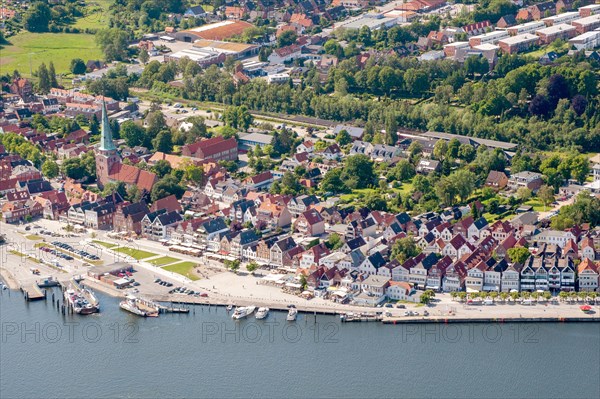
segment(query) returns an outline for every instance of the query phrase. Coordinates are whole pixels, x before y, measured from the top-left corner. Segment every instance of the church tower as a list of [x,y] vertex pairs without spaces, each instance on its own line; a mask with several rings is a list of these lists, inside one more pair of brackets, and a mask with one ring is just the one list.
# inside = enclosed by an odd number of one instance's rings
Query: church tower
[[101,136],[100,145],[97,149],[96,154],[96,174],[99,188],[102,188],[109,180],[109,175],[111,170],[115,164],[119,164],[121,160],[113,141],[104,100],[102,103],[102,115]]

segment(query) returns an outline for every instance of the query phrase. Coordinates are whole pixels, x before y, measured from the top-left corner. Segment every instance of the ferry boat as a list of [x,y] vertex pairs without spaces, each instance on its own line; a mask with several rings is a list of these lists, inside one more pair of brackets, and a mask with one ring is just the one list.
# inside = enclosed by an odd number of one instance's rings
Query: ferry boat
[[260,307],[257,311],[255,318],[260,320],[266,318],[270,309],[267,307]]
[[255,310],[255,306],[249,306],[245,307],[240,307],[236,308],[232,316],[233,320],[238,320],[246,317],[252,314]]
[[288,321],[295,321],[297,317],[298,312],[296,308],[295,307],[291,307],[288,312],[286,319]]
[[94,313],[99,312],[99,302],[90,290],[84,289],[67,289],[64,293],[64,297],[66,302],[72,307],[74,312],[80,314],[84,315],[88,315]]
[[152,302],[143,300],[136,297],[132,295],[127,295],[125,300],[121,301],[119,305],[121,309],[122,309],[142,317],[159,317],[159,306]]

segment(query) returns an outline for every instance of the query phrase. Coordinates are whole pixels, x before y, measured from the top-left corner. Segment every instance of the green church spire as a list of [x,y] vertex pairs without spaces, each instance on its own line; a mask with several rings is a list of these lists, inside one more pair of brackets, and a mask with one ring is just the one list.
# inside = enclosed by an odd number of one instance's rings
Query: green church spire
[[101,138],[99,150],[104,151],[116,151],[116,148],[113,142],[112,135],[107,115],[106,105],[103,98],[102,105],[102,115]]

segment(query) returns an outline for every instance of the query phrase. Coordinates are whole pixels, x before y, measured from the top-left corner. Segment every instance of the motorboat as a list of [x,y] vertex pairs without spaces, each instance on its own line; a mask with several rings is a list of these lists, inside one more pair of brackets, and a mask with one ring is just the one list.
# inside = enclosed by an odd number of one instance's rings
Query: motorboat
[[267,317],[270,309],[267,307],[260,307],[256,313],[255,318],[261,320],[259,319],[263,319]]
[[245,307],[237,307],[234,312],[232,316],[233,319],[236,320],[242,319],[254,313],[255,309],[255,306],[249,306]]
[[229,304],[231,305],[228,305],[226,308],[227,312],[231,311],[232,309],[233,311],[233,305]]
[[286,319],[288,321],[295,321],[297,317],[298,312],[296,308],[294,307],[293,307],[289,309]]

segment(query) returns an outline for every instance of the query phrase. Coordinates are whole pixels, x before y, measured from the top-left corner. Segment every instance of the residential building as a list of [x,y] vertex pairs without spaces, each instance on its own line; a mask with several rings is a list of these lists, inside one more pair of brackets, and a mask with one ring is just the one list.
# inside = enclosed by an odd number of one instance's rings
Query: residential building
[[599,263],[594,262],[587,258],[584,258],[577,268],[579,291],[597,291],[599,284]]
[[511,175],[508,181],[508,186],[510,190],[517,191],[519,188],[524,187],[529,189],[533,192],[537,192],[543,183],[542,175],[539,173],[527,171],[524,171]]
[[575,26],[567,24],[561,24],[539,29],[535,33],[539,38],[541,44],[549,44],[553,42],[558,39],[568,40],[576,35],[577,31]]

